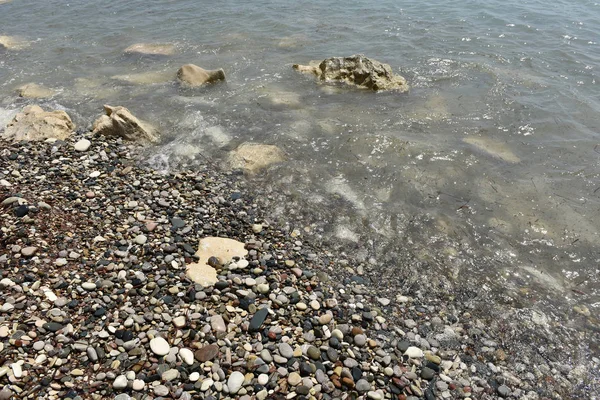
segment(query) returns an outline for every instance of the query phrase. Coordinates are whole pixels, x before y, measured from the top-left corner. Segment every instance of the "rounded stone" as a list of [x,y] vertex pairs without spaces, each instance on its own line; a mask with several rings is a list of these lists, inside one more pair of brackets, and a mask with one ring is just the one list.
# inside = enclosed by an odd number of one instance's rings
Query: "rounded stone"
[[300,375],[296,372],[291,372],[289,375],[287,380],[289,385],[294,386],[295,386],[299,385],[302,381],[302,379]]
[[89,140],[85,139],[82,139],[75,143],[74,148],[77,151],[83,152],[88,150],[91,145],[91,143]]
[[127,387],[128,381],[125,375],[120,375],[118,376],[117,376],[112,385],[114,389],[119,390],[125,389]]
[[227,383],[227,387],[228,387],[231,394],[236,394],[241,388],[243,384],[245,378],[243,374],[242,373],[238,371],[234,371],[230,376],[228,379]]
[[166,340],[164,338],[160,337],[155,337],[157,338],[153,338],[150,342],[150,347],[154,354],[161,356],[167,355],[168,354],[170,350],[170,346]]

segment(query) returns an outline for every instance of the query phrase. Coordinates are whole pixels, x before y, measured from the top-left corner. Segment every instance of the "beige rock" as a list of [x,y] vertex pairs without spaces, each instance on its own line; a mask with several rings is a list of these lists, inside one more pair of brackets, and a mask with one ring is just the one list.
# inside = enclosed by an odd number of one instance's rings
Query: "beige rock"
[[0,36],[0,49],[3,48],[10,50],[18,50],[26,47],[30,44],[29,43],[23,39],[19,37],[9,36]]
[[404,77],[394,74],[390,66],[362,55],[355,55],[348,57],[335,57],[323,60],[319,63],[313,60],[309,65],[294,65],[293,67],[300,72],[316,75],[321,81],[340,81],[348,84],[366,88],[376,91],[383,90],[393,90],[401,92],[406,92],[410,89]]
[[40,107],[36,105],[31,105],[24,108],[22,112],[18,113],[14,118],[7,126],[2,136],[10,140],[16,141],[45,140],[49,138],[54,138],[63,140],[70,136],[75,128],[75,125],[69,116],[66,112],[57,110],[53,111],[45,111]]
[[143,73],[138,73],[112,76],[112,79],[138,85],[145,85],[152,84],[165,83],[171,81],[173,76],[172,73],[164,72],[141,72]]
[[159,133],[154,127],[147,123],[136,118],[127,108],[121,106],[113,107],[106,104],[104,107],[106,114],[97,119],[93,125],[93,133],[108,136],[118,136],[131,141],[142,141],[156,142],[159,137]]
[[41,85],[34,83],[28,83],[23,85],[22,85],[17,88],[17,92],[20,97],[37,99],[38,98],[45,98],[52,97],[55,93],[55,91]]
[[229,162],[232,169],[243,169],[245,173],[252,175],[257,173],[260,170],[274,163],[282,162],[286,160],[284,152],[276,146],[252,143],[243,143],[236,149],[229,154]]
[[484,137],[468,137],[463,139],[464,142],[473,146],[479,150],[484,152],[491,156],[499,159],[509,163],[518,163],[522,160],[504,143],[500,142],[496,140]]
[[175,53],[175,46],[172,44],[163,44],[141,43],[131,45],[124,50],[125,53],[134,53],[148,55],[171,55]]
[[206,70],[193,64],[185,64],[177,71],[177,79],[182,83],[188,86],[193,87],[200,86],[207,83],[213,83],[219,81],[225,80],[225,75],[223,69],[213,70]]
[[186,272],[188,277],[193,281],[204,286],[209,286],[217,283],[217,273],[215,269],[208,265],[208,259],[213,256],[229,262],[234,257],[243,257],[249,252],[244,248],[245,244],[232,239],[215,237],[208,237],[201,240],[200,241],[198,250],[196,254],[199,258],[198,263],[188,264]]

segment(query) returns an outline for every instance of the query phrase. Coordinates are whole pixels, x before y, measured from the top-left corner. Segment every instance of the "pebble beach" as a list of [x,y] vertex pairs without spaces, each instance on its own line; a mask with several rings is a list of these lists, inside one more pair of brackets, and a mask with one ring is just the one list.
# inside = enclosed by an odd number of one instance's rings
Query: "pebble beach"
[[[409,290],[385,268],[354,268],[351,257],[344,258],[304,239],[300,231],[270,222],[267,208],[258,206],[260,194],[243,173],[222,170],[209,163],[193,171],[175,171],[165,174],[143,166],[139,147],[118,139],[79,132],[69,139],[25,142],[0,141],[0,262],[2,299],[0,309],[0,399],[310,399],[570,399],[593,398],[598,383],[583,362],[598,363],[596,358],[577,359],[579,338],[566,328],[545,329],[535,317],[494,323],[492,312],[464,308],[457,294],[418,280]],[[189,280],[185,267],[198,261],[198,243],[209,237],[232,239],[243,243],[247,255],[229,260],[212,256],[208,263],[217,270],[216,283],[204,286]]]

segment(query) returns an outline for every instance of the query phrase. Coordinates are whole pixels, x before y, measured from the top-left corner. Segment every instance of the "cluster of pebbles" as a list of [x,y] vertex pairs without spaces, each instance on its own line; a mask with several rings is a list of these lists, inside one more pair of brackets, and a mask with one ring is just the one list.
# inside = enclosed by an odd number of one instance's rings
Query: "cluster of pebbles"
[[[547,365],[519,369],[498,340],[464,315],[458,316],[402,292],[386,297],[368,288],[362,276],[345,277],[334,255],[303,242],[301,234],[269,224],[240,174],[221,172],[208,165],[194,170],[162,174],[138,165],[136,149],[116,139],[81,134],[72,139],[39,143],[0,143],[0,291],[0,398],[95,399],[337,399],[516,399],[572,398],[578,377]],[[218,269],[218,283],[206,288],[187,279],[186,265],[197,261],[198,242],[204,237],[226,237],[244,242],[249,255],[231,260],[211,259],[209,263]]]

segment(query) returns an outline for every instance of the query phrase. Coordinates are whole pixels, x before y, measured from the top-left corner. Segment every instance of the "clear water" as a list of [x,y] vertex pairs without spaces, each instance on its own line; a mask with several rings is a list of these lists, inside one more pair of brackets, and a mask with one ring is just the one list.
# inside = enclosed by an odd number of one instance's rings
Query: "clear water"
[[[422,260],[436,260],[448,280],[475,278],[500,287],[524,304],[553,307],[576,319],[572,306],[582,304],[589,308],[595,322],[600,304],[599,270],[600,186],[600,3],[592,1],[515,1],[407,2],[394,0],[327,2],[308,0],[291,1],[209,2],[186,0],[151,2],[137,0],[113,4],[84,0],[74,2],[14,0],[0,5],[0,34],[15,37],[23,43],[20,49],[0,50],[0,122],[5,123],[17,109],[33,101],[17,98],[14,88],[31,81],[56,89],[59,94],[42,104],[66,109],[80,126],[87,127],[102,110],[102,104],[123,105],[162,129],[164,142],[149,151],[149,160],[159,167],[190,165],[207,157],[217,162],[225,161],[228,151],[245,141],[275,144],[287,151],[289,161],[253,179],[258,187],[286,194],[289,203],[273,210],[274,219],[303,204],[314,214],[305,223],[342,249],[359,249],[366,261],[384,262],[391,249],[408,248]],[[292,64],[360,53],[387,63],[408,79],[412,89],[409,95],[369,92],[319,84],[291,70]],[[173,81],[176,70],[187,62],[209,69],[224,67],[228,82],[192,91],[179,88]],[[170,56],[124,55],[124,48],[139,43],[174,43],[177,52]],[[127,81],[142,75],[146,83]]]

